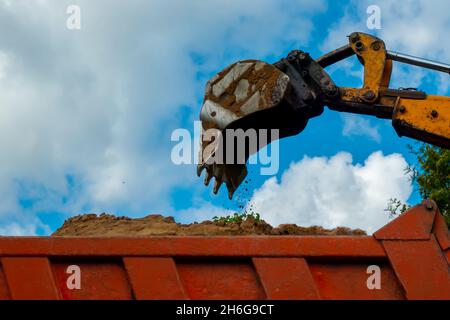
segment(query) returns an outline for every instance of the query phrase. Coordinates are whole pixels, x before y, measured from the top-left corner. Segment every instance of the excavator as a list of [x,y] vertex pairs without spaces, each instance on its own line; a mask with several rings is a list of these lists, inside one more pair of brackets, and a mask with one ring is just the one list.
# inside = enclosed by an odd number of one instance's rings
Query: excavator
[[[400,137],[405,136],[443,148],[450,149],[450,97],[431,95],[413,88],[391,89],[389,85],[394,61],[450,74],[450,65],[387,50],[384,41],[374,36],[360,32],[354,32],[348,36],[347,44],[314,60],[307,52],[293,50],[284,58],[273,64],[255,60],[243,60],[230,65],[207,82],[204,100],[200,114],[201,125],[199,163],[197,169],[198,177],[206,169],[205,186],[215,177],[213,191],[216,195],[222,183],[226,184],[230,200],[247,175],[246,160],[262,147],[253,148],[247,145],[242,159],[237,159],[233,156],[230,161],[217,161],[216,153],[227,153],[224,133],[227,129],[236,130],[269,130],[276,129],[278,133],[277,139],[295,135],[304,130],[309,119],[321,115],[326,105],[330,110],[375,116],[382,119],[391,119],[393,128]],[[355,55],[364,67],[363,88],[340,87],[335,84],[324,68]],[[208,134],[213,129],[214,135]]]

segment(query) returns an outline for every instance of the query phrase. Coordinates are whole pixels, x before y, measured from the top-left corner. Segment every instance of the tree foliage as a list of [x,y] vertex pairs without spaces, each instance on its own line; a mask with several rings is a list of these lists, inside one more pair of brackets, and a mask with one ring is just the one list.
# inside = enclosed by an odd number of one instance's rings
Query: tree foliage
[[[417,163],[413,165],[409,165],[406,169],[406,174],[410,175],[411,181],[418,191],[422,198],[430,198],[436,202],[441,212],[446,219],[448,225],[450,226],[450,150],[443,149],[426,144],[421,144],[417,149],[410,147],[411,152],[417,156]],[[392,215],[396,215],[403,212],[408,209],[408,206],[397,199],[390,199],[386,210]]]

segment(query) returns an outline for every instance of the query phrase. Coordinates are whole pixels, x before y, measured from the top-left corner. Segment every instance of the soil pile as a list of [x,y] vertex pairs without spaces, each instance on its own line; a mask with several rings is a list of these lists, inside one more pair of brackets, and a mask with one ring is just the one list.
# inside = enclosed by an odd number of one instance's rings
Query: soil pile
[[274,227],[262,220],[256,220],[250,217],[241,222],[204,221],[200,223],[183,224],[175,222],[174,217],[165,217],[161,215],[149,215],[145,217],[133,219],[128,217],[119,217],[104,213],[98,216],[95,214],[85,214],[76,216],[66,220],[63,225],[51,236],[179,236],[196,235],[201,236],[224,235],[328,235],[332,236],[339,235],[366,235],[365,231],[358,229],[353,230],[345,227],[340,227],[333,229],[325,229],[319,226],[305,227],[301,227],[294,224],[284,224]]

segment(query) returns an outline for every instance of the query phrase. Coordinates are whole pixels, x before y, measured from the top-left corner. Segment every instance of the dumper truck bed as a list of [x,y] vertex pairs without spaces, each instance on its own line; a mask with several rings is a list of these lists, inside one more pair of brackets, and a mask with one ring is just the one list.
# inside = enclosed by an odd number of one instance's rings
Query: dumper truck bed
[[428,208],[419,204],[370,236],[162,236],[140,237],[0,237],[0,299],[450,299],[450,236],[443,218],[436,207]]

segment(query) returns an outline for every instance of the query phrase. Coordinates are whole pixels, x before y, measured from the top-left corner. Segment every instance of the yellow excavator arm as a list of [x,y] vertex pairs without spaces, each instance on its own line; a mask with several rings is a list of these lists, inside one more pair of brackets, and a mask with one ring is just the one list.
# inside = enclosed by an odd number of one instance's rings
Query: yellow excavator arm
[[[239,158],[234,156],[237,147],[232,144],[232,150],[223,138],[227,129],[246,131],[252,129],[260,130],[277,129],[278,133],[277,139],[298,134],[304,129],[309,119],[320,115],[326,106],[330,109],[338,111],[370,115],[391,120],[394,128],[399,136],[406,136],[450,150],[450,97],[431,95],[411,88],[389,89],[393,63],[397,61],[450,74],[450,66],[445,64],[386,50],[385,43],[379,38],[364,33],[356,32],[350,35],[348,44],[315,60],[308,53],[295,49],[286,57],[272,65],[261,61],[249,60],[236,62],[222,71],[207,83],[204,102],[200,114],[202,124],[201,149],[197,174],[206,169],[205,184],[215,177],[214,194],[218,191],[222,183],[226,184],[230,198],[247,174],[245,163],[249,156],[265,145],[260,144],[254,149],[247,140],[239,141],[245,144],[245,154]],[[364,83],[362,88],[337,87],[324,68],[355,54],[364,68]],[[233,157],[223,157],[218,160],[217,154],[226,155],[233,152]],[[215,130],[215,134],[211,135],[211,130]]]
[[364,66],[364,84],[362,89],[350,88],[340,88],[339,100],[328,100],[328,107],[334,110],[374,115],[381,118],[392,119],[393,126],[400,136],[406,136],[446,148],[450,148],[450,97],[431,95],[412,89],[404,89],[398,90],[389,88],[393,61],[397,61],[432,69],[450,74],[450,66],[444,64],[389,51],[386,50],[384,42],[376,37],[362,33],[354,33],[349,36],[349,44],[317,59],[318,64],[324,68],[329,65],[352,55],[356,54],[359,60]]

